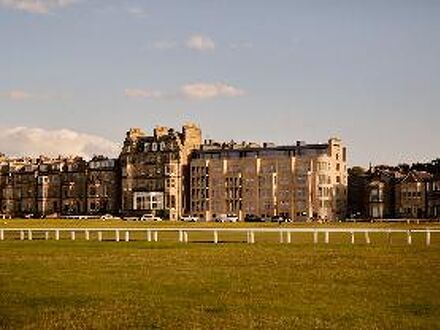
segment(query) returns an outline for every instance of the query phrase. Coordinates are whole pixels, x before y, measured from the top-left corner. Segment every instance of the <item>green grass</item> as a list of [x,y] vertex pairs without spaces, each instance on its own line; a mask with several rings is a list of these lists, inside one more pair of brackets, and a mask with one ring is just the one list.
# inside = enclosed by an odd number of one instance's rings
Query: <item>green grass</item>
[[36,328],[40,329],[63,328],[140,328],[144,329],[241,328],[354,328],[358,329],[393,328],[420,328],[431,329],[440,328],[440,241],[427,248],[416,240],[412,246],[395,243],[391,246],[378,242],[368,246],[335,242],[329,245],[312,245],[310,240],[298,240],[292,245],[275,243],[276,237],[268,238],[254,245],[231,243],[215,245],[202,243],[179,244],[171,239],[157,243],[137,242],[57,241],[25,241],[7,240],[0,242],[0,328]]

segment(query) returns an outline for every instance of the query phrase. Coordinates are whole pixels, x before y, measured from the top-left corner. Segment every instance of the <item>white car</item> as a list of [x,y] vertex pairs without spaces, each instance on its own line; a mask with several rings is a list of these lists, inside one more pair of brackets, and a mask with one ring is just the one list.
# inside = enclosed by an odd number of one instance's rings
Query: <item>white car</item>
[[145,215],[141,215],[143,216],[138,219],[141,221],[162,221],[162,218],[158,217],[159,216],[155,216],[152,214],[143,214]]
[[234,214],[221,214],[214,220],[217,222],[237,222],[239,217]]
[[106,220],[119,219],[118,217],[114,217],[113,215],[109,214],[105,214],[101,216],[100,219],[104,221]]
[[199,218],[196,216],[189,215],[185,216],[181,216],[180,220],[182,221],[191,222],[198,222]]

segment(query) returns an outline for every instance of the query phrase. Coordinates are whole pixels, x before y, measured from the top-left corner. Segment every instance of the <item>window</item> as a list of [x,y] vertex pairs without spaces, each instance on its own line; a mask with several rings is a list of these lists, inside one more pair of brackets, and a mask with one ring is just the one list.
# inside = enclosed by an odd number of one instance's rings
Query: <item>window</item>
[[160,210],[164,208],[164,197],[162,192],[135,192],[134,195],[134,203],[133,208],[136,210]]

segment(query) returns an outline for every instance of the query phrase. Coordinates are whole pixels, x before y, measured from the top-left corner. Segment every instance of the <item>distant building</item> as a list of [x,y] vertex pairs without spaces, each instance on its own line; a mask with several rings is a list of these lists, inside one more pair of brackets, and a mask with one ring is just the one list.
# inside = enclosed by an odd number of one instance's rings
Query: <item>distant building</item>
[[373,168],[368,171],[367,198],[367,207],[368,211],[367,216],[369,218],[394,218],[396,213],[395,210],[395,186],[402,173],[394,168],[382,166]]
[[[80,158],[60,158],[52,159],[44,157],[34,158],[28,158],[8,159],[3,161],[0,166],[0,193],[1,213],[16,216],[32,215],[37,216],[51,216],[108,213],[118,213],[120,208],[119,185],[119,169],[117,165],[117,160],[111,160],[104,158],[96,158],[89,163]],[[95,191],[95,195],[88,197],[89,188],[91,192]],[[96,205],[93,210],[87,207]]]
[[182,132],[178,132],[173,129],[165,127],[156,127],[150,136],[140,129],[130,129],[126,137],[120,158],[122,175],[122,213],[129,215],[140,215],[147,212],[153,212],[171,220],[178,220],[183,212],[188,210],[189,169],[190,153],[201,145],[201,129],[194,124],[183,125]]
[[440,175],[436,175],[428,182],[427,186],[428,212],[428,217],[432,218],[436,218],[439,219],[440,217]]
[[428,215],[428,192],[427,194],[428,182],[432,179],[432,175],[426,172],[412,170],[402,178],[396,185],[396,216],[402,218],[426,218]]
[[191,213],[195,214],[207,221],[213,220],[218,215],[228,213],[236,214],[242,221],[246,215],[256,215],[264,217],[279,215],[290,217],[298,221],[313,219],[331,220],[344,218],[346,210],[346,189],[347,183],[346,150],[340,139],[331,139],[325,144],[307,144],[300,142],[291,146],[276,146],[272,144],[257,145],[250,143],[215,143],[209,140],[198,150],[193,151],[191,163],[191,183],[190,187]]

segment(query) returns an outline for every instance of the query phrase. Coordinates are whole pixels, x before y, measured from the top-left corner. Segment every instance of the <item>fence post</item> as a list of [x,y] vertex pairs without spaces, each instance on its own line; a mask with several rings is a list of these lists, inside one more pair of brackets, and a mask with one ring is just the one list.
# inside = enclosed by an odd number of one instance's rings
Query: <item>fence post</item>
[[151,230],[147,230],[147,241],[150,242],[151,242]]
[[291,231],[287,232],[287,243],[289,243],[290,245],[291,241],[291,232],[289,232]]
[[125,234],[125,241],[128,242],[129,242],[130,238],[130,234],[129,231],[126,231]]
[[328,244],[329,244],[329,233],[327,230],[325,233],[325,243]]
[[56,230],[55,233],[55,239],[58,241],[60,239],[60,235],[59,230]]
[[431,234],[430,230],[427,230],[426,233],[426,244],[428,247],[431,243]]
[[49,233],[47,230],[45,233],[45,240],[49,240]]
[[90,240],[90,234],[88,230],[85,230],[85,238],[87,241]]
[[218,232],[216,229],[214,232],[214,243],[217,244],[218,242]]
[[365,236],[366,244],[370,244],[371,243],[369,233],[367,230],[365,233]]
[[183,231],[181,230],[179,230],[178,235],[179,233],[178,240],[179,242],[183,242]]
[[22,229],[20,232],[20,240],[24,240],[24,232]]
[[409,246],[410,244],[411,246],[412,242],[411,230],[408,230],[407,233],[407,242]]
[[32,240],[33,239],[32,236],[32,230],[28,230],[28,240]]
[[157,242],[158,242],[158,231],[154,231],[154,241]]
[[319,243],[318,242],[318,232],[316,229],[313,234],[314,245],[315,244]]
[[75,231],[71,231],[71,240],[75,240],[76,236],[75,238]]
[[351,244],[355,244],[355,236],[354,232],[351,232]]
[[250,234],[250,243],[253,244],[255,243],[255,235],[254,231],[251,231]]
[[2,229],[0,229],[0,240],[4,240],[4,230]]
[[103,237],[102,236],[102,231],[98,231],[98,241],[102,241]]
[[188,243],[189,237],[188,236],[188,232],[184,231],[183,234],[184,238],[184,242],[187,243]]
[[280,243],[283,244],[284,242],[284,235],[283,231],[280,231]]
[[116,242],[119,242],[120,240],[120,235],[119,230],[116,230],[115,233],[115,238]]

